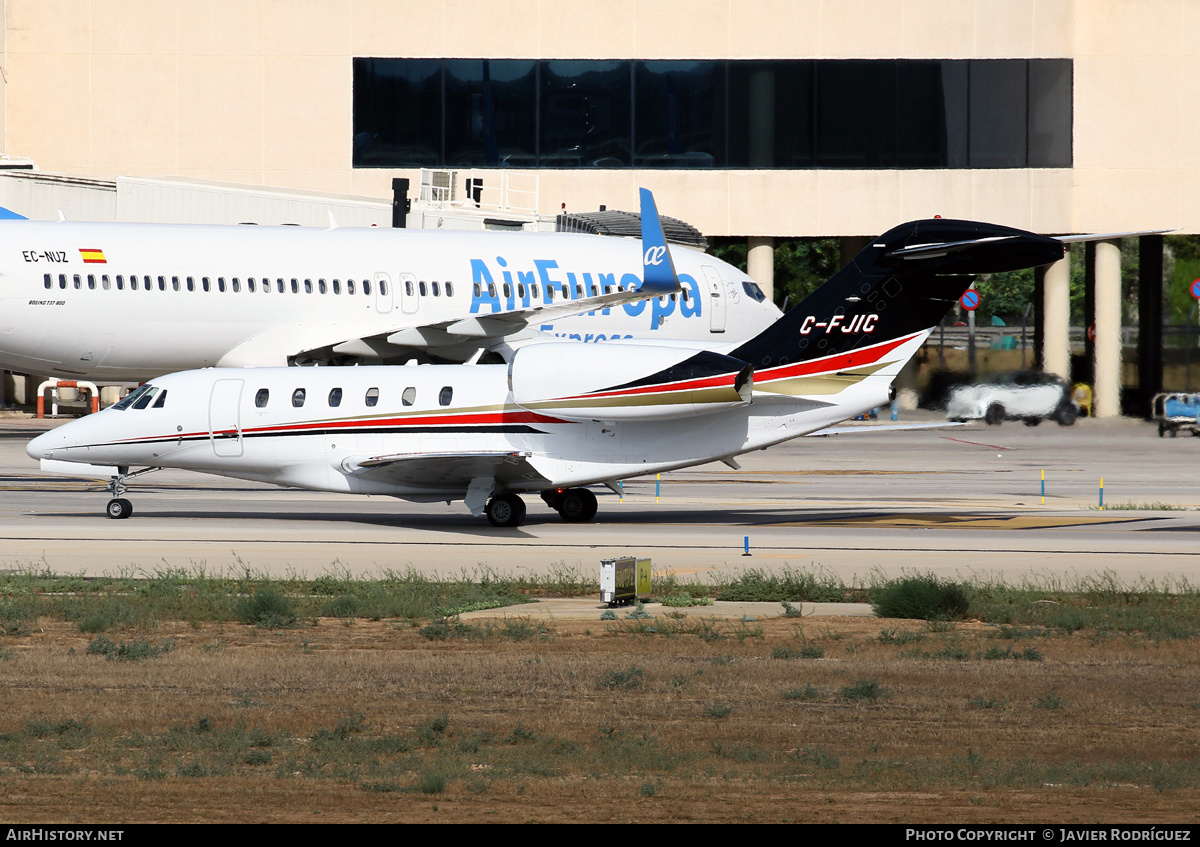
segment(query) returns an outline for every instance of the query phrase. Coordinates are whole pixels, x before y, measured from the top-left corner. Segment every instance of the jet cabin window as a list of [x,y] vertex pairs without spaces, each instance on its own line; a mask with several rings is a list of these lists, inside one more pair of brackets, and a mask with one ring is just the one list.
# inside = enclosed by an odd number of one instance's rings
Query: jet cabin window
[[448,406],[452,403],[453,391],[452,387],[447,386],[442,388],[439,394],[439,404],[442,406]]
[[269,389],[263,388],[257,391],[255,399],[255,407],[261,409],[266,407],[269,399]]
[[373,387],[367,390],[365,397],[365,405],[369,407],[373,407],[377,405],[379,397],[379,388]]
[[292,406],[298,408],[303,407],[306,396],[306,390],[303,388],[296,388],[292,395]]
[[343,394],[343,390],[339,387],[335,387],[329,392],[328,399],[328,405],[331,407],[336,407],[340,406]]
[[416,391],[415,387],[406,387],[402,394],[402,404],[405,406],[411,406],[415,403]]

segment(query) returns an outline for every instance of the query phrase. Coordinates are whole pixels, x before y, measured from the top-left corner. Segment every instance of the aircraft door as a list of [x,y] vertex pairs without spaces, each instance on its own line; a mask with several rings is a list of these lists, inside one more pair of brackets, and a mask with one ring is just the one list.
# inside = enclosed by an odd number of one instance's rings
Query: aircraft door
[[214,383],[210,397],[209,420],[209,433],[214,455],[221,457],[237,457],[242,455],[244,450],[242,430],[240,423],[240,407],[244,381],[239,379],[220,379]]
[[414,275],[402,272],[398,277],[398,293],[403,313],[408,315],[415,314],[418,310],[420,301],[418,295],[417,281]]
[[703,266],[708,292],[708,305],[710,316],[710,331],[715,332],[724,332],[726,327],[726,299],[721,278],[716,268],[709,266]]
[[387,314],[392,310],[393,304],[393,294],[391,280],[389,275],[385,273],[375,273],[374,277],[376,310],[381,314]]

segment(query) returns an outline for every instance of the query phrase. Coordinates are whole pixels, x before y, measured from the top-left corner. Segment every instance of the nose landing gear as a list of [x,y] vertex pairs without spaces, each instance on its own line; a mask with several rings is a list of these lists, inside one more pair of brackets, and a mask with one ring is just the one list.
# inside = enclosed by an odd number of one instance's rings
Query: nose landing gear
[[118,466],[118,475],[111,477],[106,489],[112,496],[105,508],[106,515],[112,519],[126,519],[133,515],[133,504],[122,496],[128,490],[124,480],[151,472],[159,468],[147,468],[130,473],[127,466]]

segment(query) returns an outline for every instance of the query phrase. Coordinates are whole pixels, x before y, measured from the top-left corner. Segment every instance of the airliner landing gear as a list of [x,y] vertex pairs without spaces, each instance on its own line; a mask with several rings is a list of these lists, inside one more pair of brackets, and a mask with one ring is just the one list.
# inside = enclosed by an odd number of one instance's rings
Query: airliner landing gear
[[127,478],[137,476],[157,470],[159,468],[146,468],[129,474],[127,467],[122,466],[118,468],[118,475],[111,477],[106,489],[112,496],[105,509],[107,516],[113,519],[127,519],[133,514],[133,507],[131,502],[122,496],[128,488],[124,483]]
[[526,513],[526,506],[524,502],[518,495],[511,493],[504,493],[490,499],[484,509],[490,523],[497,527],[515,527],[523,524]]
[[133,512],[133,506],[129,500],[122,498],[114,498],[107,503],[106,510],[108,517],[115,519],[124,519],[130,517]]
[[559,512],[560,516],[567,522],[588,522],[594,517],[597,511],[597,501],[595,495],[589,490],[585,488],[571,488],[563,490],[550,490],[542,493],[543,500],[552,508]]

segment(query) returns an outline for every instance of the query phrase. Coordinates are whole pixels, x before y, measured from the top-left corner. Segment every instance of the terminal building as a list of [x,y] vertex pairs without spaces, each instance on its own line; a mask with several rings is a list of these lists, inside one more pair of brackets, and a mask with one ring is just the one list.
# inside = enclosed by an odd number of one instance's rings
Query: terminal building
[[[746,239],[750,274],[769,288],[777,238],[841,237],[845,254],[901,221],[937,215],[985,220],[1047,234],[1200,232],[1199,76],[1200,5],[1180,0],[674,0],[525,0],[207,0],[197,3],[148,3],[137,0],[2,0],[2,152],[11,167],[37,170],[0,180],[0,201],[25,214],[45,218],[38,196],[73,197],[68,216],[132,220],[245,220],[265,193],[292,207],[354,209],[350,223],[390,217],[394,180],[409,180],[415,198],[447,206],[466,201],[502,211],[496,225],[518,226],[567,212],[633,208],[638,186],[650,187],[664,213],[687,221],[707,236]],[[1096,415],[1119,414],[1122,382],[1120,242],[1113,237],[1089,247],[1087,265]],[[1162,384],[1162,236],[1140,238],[1136,404],[1142,409]],[[1044,369],[1069,376],[1069,272],[1066,260],[1038,275],[1037,342]],[[180,197],[223,196],[221,204],[138,202],[165,187]]]

